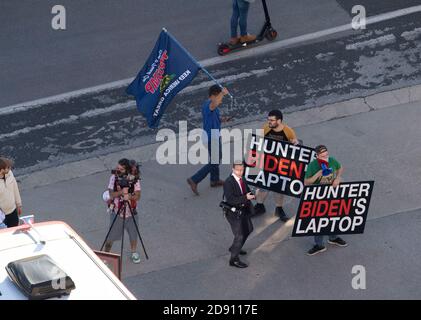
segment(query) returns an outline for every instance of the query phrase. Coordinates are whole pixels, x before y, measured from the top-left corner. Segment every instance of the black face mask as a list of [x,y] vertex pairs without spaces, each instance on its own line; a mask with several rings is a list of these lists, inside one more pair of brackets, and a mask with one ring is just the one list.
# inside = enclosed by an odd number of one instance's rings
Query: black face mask
[[119,170],[116,170],[115,172],[117,176],[123,176],[123,172]]

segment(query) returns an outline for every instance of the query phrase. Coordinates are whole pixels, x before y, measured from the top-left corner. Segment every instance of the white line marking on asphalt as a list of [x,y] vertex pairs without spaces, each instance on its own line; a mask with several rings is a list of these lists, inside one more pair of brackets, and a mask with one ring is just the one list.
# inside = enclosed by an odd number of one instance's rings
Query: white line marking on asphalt
[[[260,76],[269,73],[269,72],[275,70],[271,67],[268,67],[268,68],[249,71],[250,72],[244,72],[236,75],[232,75],[224,77],[217,79],[221,84],[242,79],[247,78],[251,76]],[[180,92],[181,93],[188,93],[205,88],[208,88],[214,83],[211,79],[210,81],[206,81],[201,83],[197,85],[187,87]]]
[[31,132],[43,129],[49,127],[53,127],[78,121],[82,119],[92,118],[97,116],[115,111],[121,111],[129,109],[134,108],[136,104],[135,101],[128,101],[130,102],[116,104],[106,108],[91,110],[85,112],[78,116],[74,115],[69,116],[66,118],[47,123],[21,129],[11,132],[0,135],[0,141],[4,139],[8,139],[17,136],[21,134],[27,134]]
[[[229,56],[220,57],[216,57],[204,60],[199,63],[204,67],[207,67],[218,64],[235,60],[242,58],[249,57],[266,53],[300,43],[320,38],[342,32],[352,30],[352,24],[350,23],[340,26],[323,30],[316,32],[303,35],[284,40],[277,41],[272,43],[251,48],[247,50],[233,53]],[[129,78],[100,85],[57,95],[0,108],[0,116],[13,113],[41,107],[46,104],[60,101],[64,101],[84,94],[96,92],[123,87],[129,84],[135,78]],[[421,5],[410,7],[366,18],[366,25],[372,24],[419,12],[421,12]]]
[[[98,116],[117,111],[124,111],[136,108],[136,103],[133,99],[127,102],[115,104],[105,108],[99,108],[86,111],[79,115],[72,115],[65,118],[48,123],[36,125],[31,127],[27,127],[0,135],[0,140],[12,138],[22,134],[26,134],[49,127],[49,128],[65,124],[76,122],[81,120]],[[273,70],[272,66],[264,69],[253,70],[249,72],[245,72],[240,74],[223,77],[217,80],[221,83],[225,83],[230,81],[234,81],[254,76],[261,76]],[[197,90],[209,87],[209,85],[213,83],[213,81],[206,81],[194,86],[187,87],[180,93],[188,93]]]
[[[279,41],[265,45],[251,48],[245,51],[238,52],[226,57],[217,57],[201,61],[204,67],[238,59],[241,58],[248,57],[265,53],[300,43],[346,31],[353,30],[351,21],[351,23],[328,29],[284,40]],[[368,25],[384,21],[415,13],[421,12],[421,5],[411,7],[390,12],[367,18],[366,21],[366,25]]]
[[411,31],[407,31],[402,33],[401,36],[407,40],[414,40],[419,36],[421,35],[421,28],[416,28]]
[[135,78],[130,79],[126,79],[108,83],[96,86],[74,91],[53,96],[35,100],[14,105],[2,108],[0,108],[0,116],[18,112],[25,111],[36,108],[41,107],[47,104],[56,102],[63,101],[89,93],[99,92],[112,89],[119,88],[125,86]]
[[396,37],[392,34],[388,34],[390,35],[387,35],[372,39],[366,41],[358,42],[351,44],[346,45],[346,50],[356,50],[361,49],[365,47],[374,47],[380,44],[385,45],[396,41]]

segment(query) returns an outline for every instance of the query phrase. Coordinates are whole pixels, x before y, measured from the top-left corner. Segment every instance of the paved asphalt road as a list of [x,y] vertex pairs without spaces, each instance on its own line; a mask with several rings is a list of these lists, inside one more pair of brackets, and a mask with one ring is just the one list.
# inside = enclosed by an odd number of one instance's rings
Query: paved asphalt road
[[[316,106],[419,83],[421,79],[421,14],[414,14],[368,26],[367,30],[281,50],[255,57],[251,57],[210,67],[210,71],[226,85],[236,98],[236,104],[231,106],[228,98],[222,110],[224,114],[232,115],[237,123],[264,116],[270,109],[277,108],[289,111]],[[0,153],[9,155],[15,159],[20,174],[68,162],[154,142],[156,131],[147,128],[145,121],[135,108],[133,100],[124,93],[124,88],[117,88],[49,104],[37,109],[2,116],[2,125],[0,129]],[[208,78],[201,73],[192,84],[198,89],[177,96],[168,109],[161,122],[161,128],[170,128],[178,131],[178,120],[188,120],[189,129],[201,126],[200,106],[207,94]]]
[[[127,78],[134,76],[147,57],[162,27],[166,27],[171,32],[200,60],[216,56],[216,43],[229,39],[230,0],[117,0],[64,0],[59,2],[66,7],[67,17],[67,29],[63,31],[54,31],[51,27],[51,8],[58,2],[50,0],[35,1],[31,0],[18,1],[6,0],[0,2],[0,64],[1,76],[0,107]],[[268,5],[271,11],[273,23],[283,39],[343,24],[349,22],[349,15],[333,0],[269,1]],[[260,29],[264,19],[262,8],[258,0],[250,9],[249,32],[255,32]]]
[[[231,11],[230,0],[151,0],[63,0],[58,3],[65,6],[67,15],[67,29],[63,31],[54,31],[51,27],[51,8],[58,2],[50,0],[24,0],[20,1],[4,0],[0,2],[0,107],[84,88],[134,76],[149,53],[162,27],[167,27],[192,53],[199,60],[216,56],[216,44],[227,39],[229,35],[229,22]],[[284,39],[345,24],[350,22],[351,9],[354,4],[363,4],[367,9],[368,16],[420,4],[419,0],[340,0],[301,0],[297,1],[281,0],[268,0],[272,23],[279,33],[279,39]],[[260,29],[264,19],[260,0],[252,5],[249,17],[249,32],[256,32]]]

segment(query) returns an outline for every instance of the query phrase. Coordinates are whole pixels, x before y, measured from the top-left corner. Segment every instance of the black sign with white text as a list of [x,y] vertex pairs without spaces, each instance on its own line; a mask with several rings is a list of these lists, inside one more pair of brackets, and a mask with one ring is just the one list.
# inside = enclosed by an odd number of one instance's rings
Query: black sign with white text
[[313,185],[305,186],[296,217],[292,235],[293,237],[322,235],[359,234],[364,232],[365,225],[374,183],[374,181],[366,181],[362,182],[356,182],[342,183],[335,187],[331,185]]
[[304,183],[305,173],[307,166],[315,157],[315,150],[305,146],[297,145],[284,141],[278,141],[268,138],[252,135],[250,141],[245,159],[245,170],[244,177],[248,184],[260,188],[299,198],[304,188]]

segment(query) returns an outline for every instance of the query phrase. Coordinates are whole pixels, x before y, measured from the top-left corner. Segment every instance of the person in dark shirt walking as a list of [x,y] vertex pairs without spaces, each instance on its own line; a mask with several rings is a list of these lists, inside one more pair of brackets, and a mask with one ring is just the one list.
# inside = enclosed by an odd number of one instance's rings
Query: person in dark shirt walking
[[219,107],[221,104],[224,96],[228,94],[228,90],[217,85],[213,85],[209,90],[209,97],[202,106],[203,128],[204,132],[203,143],[208,146],[209,162],[194,175],[187,179],[187,182],[190,186],[194,194],[199,195],[197,188],[197,185],[210,173],[210,187],[218,187],[223,185],[224,181],[219,179],[219,164],[222,158],[221,137],[220,138],[221,122],[228,121],[228,117],[220,117]]

